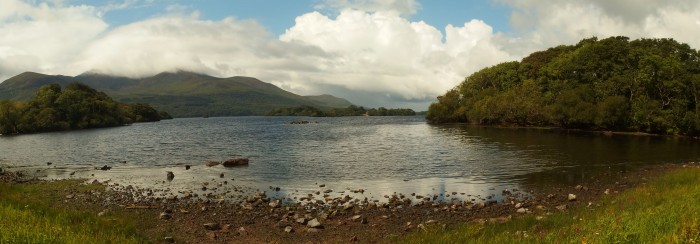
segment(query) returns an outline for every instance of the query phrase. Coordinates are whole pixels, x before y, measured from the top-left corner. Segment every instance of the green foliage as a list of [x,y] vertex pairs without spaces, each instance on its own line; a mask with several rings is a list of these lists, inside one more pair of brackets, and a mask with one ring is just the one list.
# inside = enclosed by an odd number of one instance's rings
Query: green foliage
[[[137,233],[136,222],[132,216],[122,216],[98,217],[96,213],[85,210],[77,211],[57,207],[56,202],[63,201],[62,193],[68,188],[76,188],[74,185],[80,185],[80,181],[66,181],[62,182],[22,184],[16,185],[0,184],[0,220],[0,243],[143,243],[147,241]],[[77,188],[84,188],[85,193],[91,186],[78,186]]]
[[42,86],[36,94],[34,99],[25,103],[13,101],[0,101],[0,134],[17,134],[105,127],[116,126],[138,122],[158,121],[169,117],[168,113],[162,114],[146,104],[121,104],[113,100],[104,93],[97,91],[86,85],[79,83],[69,83],[63,91],[58,83]]
[[560,46],[531,54],[520,62],[508,62],[480,70],[469,76],[457,87],[438,97],[438,101],[430,105],[426,118],[432,123],[454,123],[505,124],[543,126],[554,126],[577,129],[636,131],[663,134],[700,135],[700,128],[697,119],[700,108],[700,53],[686,45],[670,39],[643,39],[630,41],[628,37],[611,37],[599,41],[596,37],[582,40],[575,46]]
[[415,111],[408,109],[389,109],[382,107],[375,109],[376,108],[367,109],[353,105],[348,106],[347,108],[341,109],[338,108],[325,111],[319,109],[308,105],[297,107],[276,109],[266,114],[269,116],[301,116],[324,117],[358,116],[412,116],[416,115]]
[[537,216],[544,216],[543,220],[536,220],[536,216],[525,216],[503,224],[491,223],[482,224],[467,223],[447,231],[435,228],[409,235],[399,242],[406,243],[694,243],[700,239],[700,205],[696,203],[700,194],[700,168],[684,168],[666,174],[646,184],[613,197],[603,197],[600,207],[574,209],[571,213],[558,213],[550,215],[537,212]]

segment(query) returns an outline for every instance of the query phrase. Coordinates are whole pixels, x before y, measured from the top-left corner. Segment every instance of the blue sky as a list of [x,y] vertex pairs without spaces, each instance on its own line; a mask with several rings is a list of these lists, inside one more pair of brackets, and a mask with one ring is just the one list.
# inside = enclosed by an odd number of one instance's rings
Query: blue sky
[[301,95],[331,94],[348,99],[355,104],[372,107],[407,107],[423,111],[440,95],[457,85],[474,71],[503,62],[519,60],[532,52],[563,44],[575,44],[581,39],[596,36],[600,38],[623,35],[632,38],[672,38],[700,49],[700,0],[553,0],[335,0],[107,0],[89,1],[67,0],[0,0],[0,81],[27,71],[51,74],[76,75],[89,71],[118,76],[143,77],[166,71],[186,70],[220,77],[251,76]]
[[[317,11],[333,16],[335,15],[334,11],[317,7],[321,1],[317,0],[295,0],[291,1],[269,0],[231,0],[227,1],[201,0],[161,1],[156,0],[151,3],[140,3],[124,9],[111,11],[105,14],[105,19],[112,27],[134,22],[158,15],[167,14],[169,7],[175,7],[183,11],[199,11],[203,19],[216,20],[234,16],[239,19],[254,20],[267,27],[269,31],[276,35],[281,35],[289,28],[293,26],[296,17],[308,12]],[[488,23],[498,32],[506,32],[510,31],[508,20],[511,9],[506,5],[483,0],[439,0],[437,1],[419,1],[420,7],[418,11],[407,17],[413,21],[424,21],[440,29],[450,24],[458,26],[472,19],[481,19]],[[92,4],[104,6],[117,3],[113,0],[101,0],[99,1],[69,1],[76,4]]]

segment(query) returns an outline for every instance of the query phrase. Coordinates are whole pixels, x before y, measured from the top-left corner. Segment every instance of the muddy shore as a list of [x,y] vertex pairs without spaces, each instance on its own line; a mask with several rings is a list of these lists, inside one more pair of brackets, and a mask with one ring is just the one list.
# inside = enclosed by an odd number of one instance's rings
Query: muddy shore
[[[409,233],[435,227],[448,229],[462,223],[481,224],[488,222],[506,222],[520,216],[533,215],[540,219],[557,212],[565,212],[580,208],[596,208],[601,198],[606,195],[613,195],[646,182],[650,179],[672,169],[687,166],[680,164],[666,164],[646,167],[628,172],[611,173],[593,178],[584,184],[572,186],[567,185],[547,186],[538,189],[504,190],[499,197],[488,196],[482,199],[435,202],[436,196],[406,195],[397,194],[384,196],[386,201],[370,200],[361,197],[361,189],[356,190],[354,195],[329,196],[319,185],[319,191],[295,202],[269,197],[266,192],[239,194],[229,193],[200,195],[177,193],[163,196],[148,189],[138,189],[132,186],[110,185],[104,182],[87,181],[83,184],[105,185],[104,190],[81,191],[68,188],[58,193],[64,196],[54,204],[58,207],[90,211],[100,216],[113,212],[126,211],[138,211],[149,218],[155,219],[153,226],[146,226],[143,233],[154,242],[199,243],[321,243],[356,242],[367,243],[396,241]],[[40,182],[28,174],[5,169],[0,178],[1,184],[36,184]],[[445,192],[445,199],[449,199],[449,195],[461,194],[456,192]]]

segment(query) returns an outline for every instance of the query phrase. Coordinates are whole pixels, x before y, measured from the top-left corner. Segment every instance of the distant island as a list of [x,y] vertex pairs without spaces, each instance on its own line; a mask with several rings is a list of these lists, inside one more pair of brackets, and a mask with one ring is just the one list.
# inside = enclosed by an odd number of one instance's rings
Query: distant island
[[302,106],[296,107],[275,109],[267,114],[269,116],[300,116],[323,117],[361,116],[412,116],[416,115],[416,112],[410,109],[388,109],[383,107],[367,109],[361,106],[352,105],[345,108],[337,108],[324,111],[315,107],[309,106]]
[[466,123],[527,126],[551,126],[572,129],[627,131],[677,135],[700,136],[700,53],[686,44],[679,43],[672,39],[640,39],[631,41],[626,37],[619,36],[599,40],[595,38],[584,39],[574,46],[564,45],[533,53],[520,61],[508,62],[483,69],[468,76],[461,84],[442,95],[429,108],[426,118],[430,123]]
[[145,103],[149,104],[159,111],[166,111],[176,117],[202,117],[235,116],[264,115],[274,109],[282,107],[307,105],[326,110],[336,108],[345,108],[353,104],[348,101],[331,95],[303,96],[286,91],[272,84],[261,81],[255,78],[238,76],[226,78],[220,78],[207,75],[184,71],[164,72],[150,77],[136,78],[120,77],[88,72],[74,77],[59,75],[48,75],[31,72],[25,72],[0,83],[0,100],[7,99],[22,101],[29,101],[42,85],[57,83],[61,85],[65,85],[71,82],[80,82],[105,93],[117,101],[125,103]]
[[159,112],[147,104],[142,103],[126,104],[117,102],[102,92],[97,91],[89,86],[77,82],[67,84],[63,90],[59,84],[51,84],[42,86],[35,95],[33,99],[26,102],[6,100],[0,101],[0,134],[6,135],[95,128],[119,126],[140,122],[150,122],[173,118],[168,113]]

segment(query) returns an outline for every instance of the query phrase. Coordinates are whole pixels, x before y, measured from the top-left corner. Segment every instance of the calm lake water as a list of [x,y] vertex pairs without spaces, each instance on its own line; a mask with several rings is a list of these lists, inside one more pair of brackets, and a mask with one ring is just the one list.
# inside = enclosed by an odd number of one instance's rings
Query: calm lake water
[[[0,137],[0,165],[32,171],[51,179],[72,178],[88,178],[152,188],[166,188],[184,190],[201,188],[203,182],[220,182],[224,180],[253,189],[269,190],[270,186],[282,188],[277,194],[283,196],[302,196],[319,189],[318,184],[325,184],[336,192],[351,189],[366,189],[365,196],[380,200],[384,194],[401,193],[433,194],[457,192],[485,196],[498,193],[502,190],[542,184],[579,184],[600,173],[625,170],[647,164],[700,161],[700,142],[682,138],[575,133],[551,130],[499,128],[464,125],[428,125],[422,117],[354,117],[330,118],[263,117],[229,117],[179,119],[104,129]],[[210,159],[219,161],[238,157],[250,158],[250,166],[230,168],[204,166]],[[288,123],[295,120],[310,120],[318,123],[295,125]],[[176,177],[172,182],[165,182],[167,170],[174,172]],[[104,165],[113,166],[111,171],[94,170]],[[185,170],[184,165],[192,165],[192,170]]]

